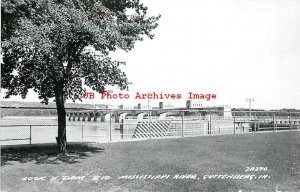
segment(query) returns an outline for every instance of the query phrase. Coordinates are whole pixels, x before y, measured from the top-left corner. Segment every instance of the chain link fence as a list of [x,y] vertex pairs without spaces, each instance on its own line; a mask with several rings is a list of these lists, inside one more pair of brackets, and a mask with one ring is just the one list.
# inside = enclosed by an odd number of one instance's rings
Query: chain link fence
[[[264,132],[291,131],[300,131],[300,112],[282,111],[226,111],[221,112],[217,110],[198,110],[194,109],[186,110],[171,109],[165,110],[120,110],[98,109],[73,109],[67,111],[66,121],[67,139],[68,142],[113,142],[150,139],[173,138],[204,136],[228,134],[238,134]],[[1,123],[1,145],[35,144],[40,143],[55,143],[57,134],[57,117],[52,108],[43,110],[52,110],[47,112],[39,109],[40,113],[32,109],[17,109],[9,108],[10,111],[6,111],[0,119]]]

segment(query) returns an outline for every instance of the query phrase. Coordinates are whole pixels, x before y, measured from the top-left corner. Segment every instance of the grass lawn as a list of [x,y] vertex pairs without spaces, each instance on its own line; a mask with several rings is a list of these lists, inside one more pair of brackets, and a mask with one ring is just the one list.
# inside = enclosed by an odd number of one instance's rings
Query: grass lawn
[[[253,191],[300,191],[300,131],[286,132],[212,136],[177,139],[165,139],[103,144],[69,144],[69,158],[58,158],[55,154],[55,145],[44,145],[7,148],[2,147],[1,152],[1,191],[40,192],[53,191],[76,191],[80,192],[89,191],[101,192],[110,191],[116,192],[155,191],[171,192],[176,191]],[[187,175],[181,178],[177,175]]]

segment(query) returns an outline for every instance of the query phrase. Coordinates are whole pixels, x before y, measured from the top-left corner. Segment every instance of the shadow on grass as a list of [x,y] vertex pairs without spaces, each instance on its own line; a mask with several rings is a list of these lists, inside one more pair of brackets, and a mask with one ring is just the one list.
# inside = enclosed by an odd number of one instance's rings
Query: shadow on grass
[[57,152],[57,146],[52,144],[33,145],[13,146],[14,147],[9,146],[1,147],[1,166],[12,165],[14,161],[20,163],[35,162],[37,164],[51,164],[68,163],[72,164],[75,163],[79,163],[79,159],[84,159],[91,156],[88,154],[100,153],[106,150],[101,148],[91,146],[87,144],[78,143],[74,144],[67,144],[68,155],[59,155]]

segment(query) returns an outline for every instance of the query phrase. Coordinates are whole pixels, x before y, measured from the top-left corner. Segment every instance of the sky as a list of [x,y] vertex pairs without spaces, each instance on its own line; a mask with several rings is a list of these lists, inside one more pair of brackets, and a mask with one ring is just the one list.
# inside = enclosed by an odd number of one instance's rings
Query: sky
[[[135,105],[140,102],[145,104],[149,101],[135,99],[136,92],[143,93],[153,92],[167,94],[182,94],[182,99],[171,99],[163,101],[172,103],[176,106],[184,106],[189,92],[201,94],[216,94],[216,99],[201,102],[206,106],[221,105],[230,105],[237,108],[248,107],[247,98],[253,98],[252,108],[267,109],[294,108],[300,109],[300,0],[141,0],[144,4],[148,6],[150,15],[161,14],[158,28],[154,30],[155,36],[153,40],[147,39],[136,43],[134,50],[128,52],[118,51],[110,55],[115,59],[124,61],[128,64],[122,67],[128,78],[133,83],[129,88],[129,99],[100,99],[100,95],[96,93],[95,99],[83,101],[87,103],[98,103]],[[157,107],[159,100],[149,100],[150,104]],[[30,94],[26,100],[36,100],[35,94]],[[120,91],[115,88],[109,88],[117,95]]]

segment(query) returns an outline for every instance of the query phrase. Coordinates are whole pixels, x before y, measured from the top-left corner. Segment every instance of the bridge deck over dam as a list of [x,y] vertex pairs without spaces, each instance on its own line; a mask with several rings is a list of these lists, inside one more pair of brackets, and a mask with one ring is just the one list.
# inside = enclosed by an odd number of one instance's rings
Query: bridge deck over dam
[[225,114],[231,114],[226,116],[220,116],[218,112],[211,110],[212,111],[202,110],[170,110],[162,109],[154,110],[142,109],[126,110],[94,109],[83,110],[71,111],[67,112],[67,117],[69,121],[94,121],[107,122],[111,121],[116,122],[121,122],[122,119],[152,119],[150,118],[164,119],[167,117],[177,117],[184,118],[195,117],[203,120],[208,119],[217,120],[215,119],[227,120],[231,120],[235,124],[252,124],[254,125],[271,124],[275,126],[286,125],[300,125],[300,117],[296,116],[292,116],[287,113],[278,115],[268,116],[259,114],[254,116],[238,116],[234,113],[228,112]]

